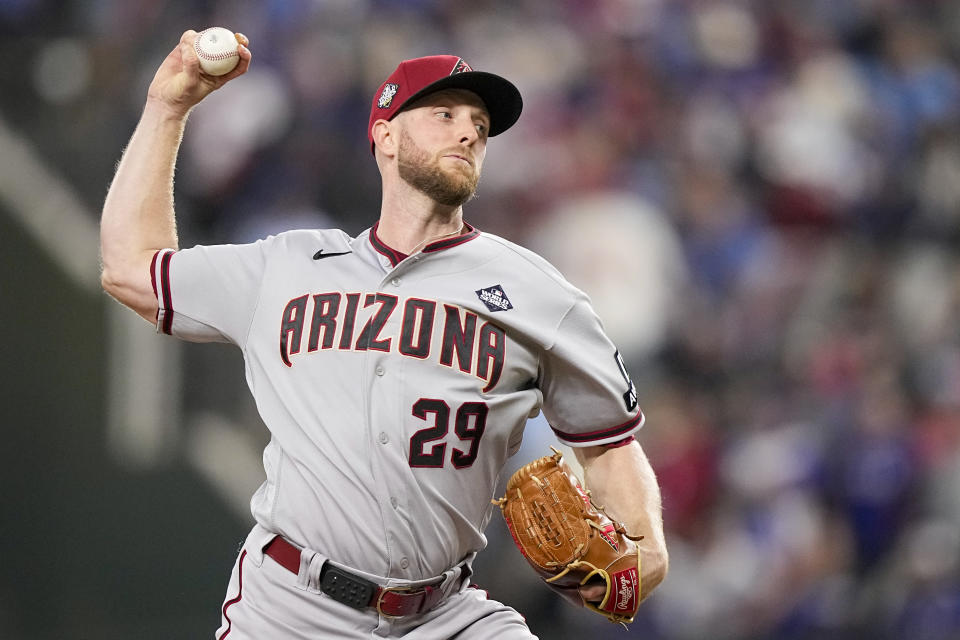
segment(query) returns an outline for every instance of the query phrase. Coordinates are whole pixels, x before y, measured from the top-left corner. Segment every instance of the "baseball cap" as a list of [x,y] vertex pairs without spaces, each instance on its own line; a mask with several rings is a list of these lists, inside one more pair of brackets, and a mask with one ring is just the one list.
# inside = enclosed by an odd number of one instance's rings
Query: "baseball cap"
[[495,74],[475,70],[462,58],[451,55],[435,55],[402,61],[379,88],[373,98],[368,126],[368,139],[373,149],[372,129],[374,122],[380,119],[390,120],[411,103],[428,94],[445,89],[467,89],[478,95],[484,103],[490,116],[490,129],[487,136],[495,136],[507,130],[517,121],[522,110],[522,99],[518,89],[509,81]]

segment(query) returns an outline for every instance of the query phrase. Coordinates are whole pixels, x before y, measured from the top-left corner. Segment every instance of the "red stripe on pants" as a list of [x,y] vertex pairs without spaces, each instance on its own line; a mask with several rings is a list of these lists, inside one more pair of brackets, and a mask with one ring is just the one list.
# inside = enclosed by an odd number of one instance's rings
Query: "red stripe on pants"
[[227,628],[218,640],[224,640],[230,633],[232,625],[232,621],[227,613],[227,609],[238,602],[242,599],[242,581],[243,561],[247,553],[245,549],[239,558],[239,584],[238,593],[236,597],[226,602],[223,607],[222,612],[224,617],[228,623]]

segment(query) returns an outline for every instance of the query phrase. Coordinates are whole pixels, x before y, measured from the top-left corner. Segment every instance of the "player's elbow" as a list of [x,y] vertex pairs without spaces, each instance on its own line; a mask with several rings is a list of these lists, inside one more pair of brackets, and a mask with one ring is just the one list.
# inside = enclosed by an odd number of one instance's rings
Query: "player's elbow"
[[101,228],[101,242],[100,247],[101,269],[100,280],[101,286],[106,293],[119,300],[131,277],[134,261],[129,251],[124,244],[116,241],[109,240],[109,236]]
[[150,323],[155,321],[158,309],[156,298],[153,294],[151,284],[143,282],[143,277],[138,278],[132,270],[112,268],[105,263],[101,273],[101,286],[106,293],[116,300],[134,311]]
[[110,269],[105,265],[104,265],[101,272],[100,281],[102,289],[112,297],[116,298],[122,287],[120,276],[115,269]]
[[104,291],[112,297],[125,305],[129,306],[131,294],[135,288],[129,275],[124,269],[112,268],[105,263],[101,272],[101,286]]
[[642,553],[641,568],[641,600],[645,599],[658,586],[663,582],[667,575],[669,567],[669,556],[665,545],[661,544],[657,544],[650,548],[643,549]]

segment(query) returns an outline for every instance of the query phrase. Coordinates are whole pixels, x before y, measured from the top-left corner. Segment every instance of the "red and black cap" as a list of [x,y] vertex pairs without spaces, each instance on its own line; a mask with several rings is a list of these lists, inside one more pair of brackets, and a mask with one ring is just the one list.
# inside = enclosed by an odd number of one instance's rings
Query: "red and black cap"
[[488,135],[492,137],[504,132],[516,122],[522,110],[522,99],[518,89],[509,81],[495,74],[473,70],[462,58],[450,55],[437,55],[406,60],[401,63],[378,89],[373,98],[368,128],[368,139],[373,146],[372,129],[374,122],[380,119],[390,120],[411,103],[428,94],[445,89],[466,89],[478,95],[486,106],[491,121]]

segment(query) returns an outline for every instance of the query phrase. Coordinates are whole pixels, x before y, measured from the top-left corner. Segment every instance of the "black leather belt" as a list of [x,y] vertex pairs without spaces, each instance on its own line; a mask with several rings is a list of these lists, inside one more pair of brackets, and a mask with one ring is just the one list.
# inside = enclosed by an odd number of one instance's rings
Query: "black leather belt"
[[[437,605],[444,596],[438,585],[411,588],[405,587],[383,587],[362,577],[354,575],[327,562],[321,569],[320,580],[321,591],[339,602],[357,609],[374,608],[379,614],[389,617],[398,617],[423,613]],[[300,549],[278,535],[264,548],[264,553],[295,575],[299,575],[300,561]]]

